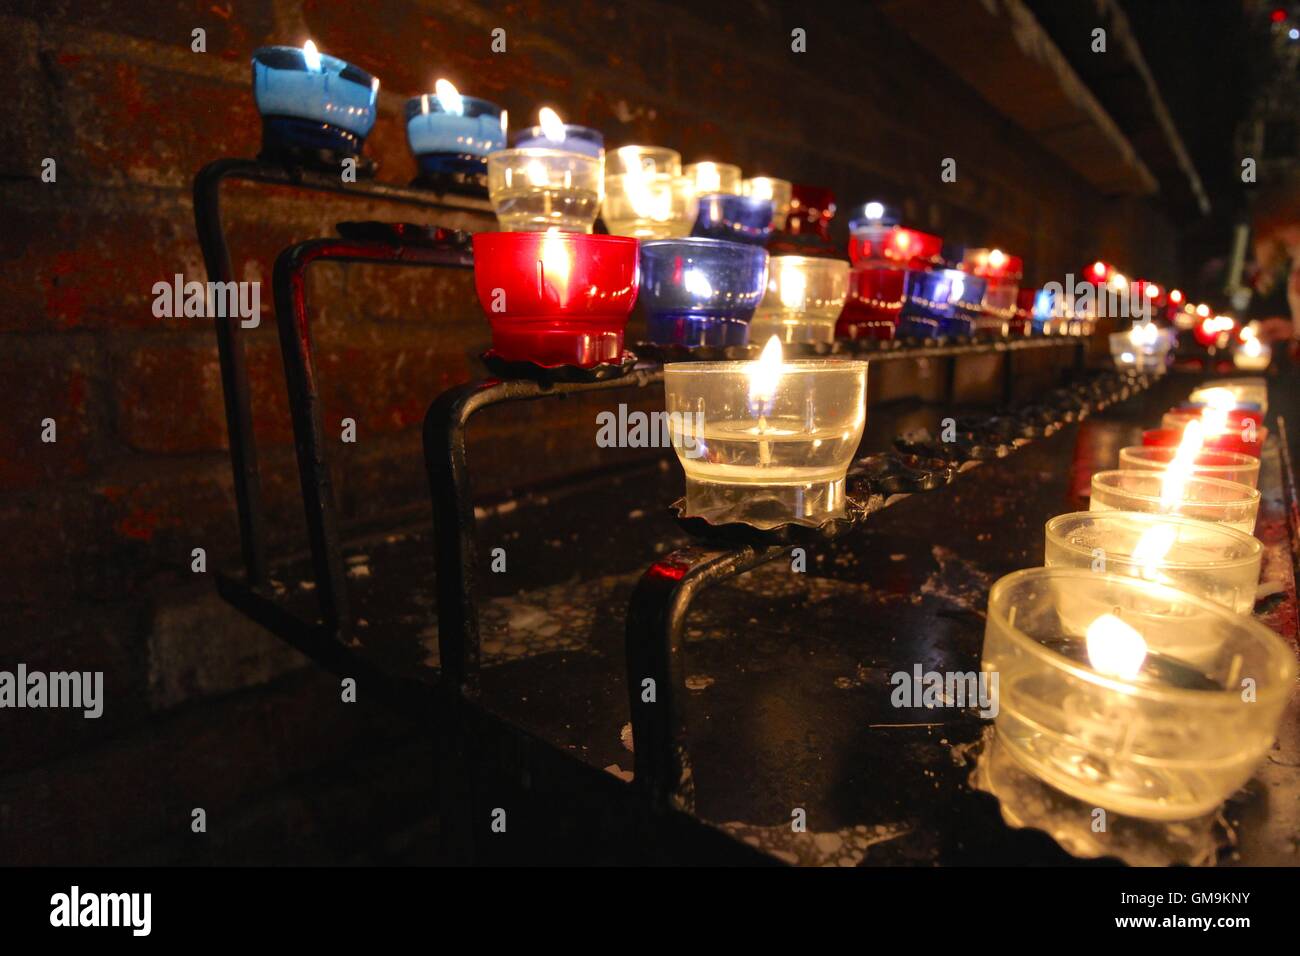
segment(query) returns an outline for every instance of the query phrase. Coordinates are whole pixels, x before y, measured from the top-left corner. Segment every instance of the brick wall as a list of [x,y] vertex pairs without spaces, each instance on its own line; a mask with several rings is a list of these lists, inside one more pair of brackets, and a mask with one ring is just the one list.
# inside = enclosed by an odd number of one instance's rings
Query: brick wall
[[[608,143],[665,143],[692,159],[731,160],[747,171],[833,186],[843,206],[877,195],[902,202],[910,220],[956,239],[1023,251],[1035,279],[1058,276],[1099,254],[1140,269],[1172,256],[1167,229],[1143,204],[1125,204],[1120,228],[1108,203],[866,8],[732,0],[717,3],[376,0],[372,3],[179,0],[161,3],[17,0],[0,17],[0,50],[16,88],[0,102],[0,154],[3,369],[0,381],[0,580],[5,581],[6,648],[0,662],[104,670],[124,703],[101,723],[0,713],[0,860],[187,858],[170,844],[189,786],[245,759],[243,740],[272,725],[276,730],[223,794],[264,842],[272,819],[285,846],[321,835],[287,809],[286,786],[339,760],[330,735],[409,746],[389,717],[329,718],[324,731],[294,717],[331,692],[328,679],[297,673],[304,662],[239,622],[188,569],[191,548],[205,546],[215,565],[235,554],[235,527],[215,343],[207,321],[153,318],[151,286],[177,273],[203,280],[190,194],[193,173],[212,158],[255,155],[260,131],[248,84],[248,54],[258,45],[307,39],[381,77],[380,116],[368,147],[383,180],[404,183],[414,174],[399,113],[404,99],[446,74],[466,92],[503,103],[518,124],[544,101],[605,132]],[[336,449],[336,481],[345,521],[426,508],[418,430],[427,402],[444,387],[469,377],[488,334],[467,274],[398,273],[382,267],[327,265],[312,269],[309,288],[327,430],[345,414],[358,420],[359,443]],[[410,210],[254,186],[229,186],[225,212],[236,279],[265,280],[264,309],[275,255],[292,241],[329,234],[339,219],[411,218]],[[574,402],[485,418],[474,440],[487,490],[593,463],[592,406]],[[274,325],[246,333],[268,512],[277,544],[303,540],[292,445]],[[382,789],[415,805],[430,783],[408,769]],[[144,770],[172,781],[143,816],[135,812]],[[939,183],[940,159],[958,159],[958,183]],[[790,29],[808,30],[808,54],[790,53]],[[489,32],[506,28],[508,53],[490,53]],[[127,819],[113,839],[92,835],[105,820]],[[191,30],[206,29],[207,53],[191,53]],[[44,418],[57,420],[57,443],[39,441]],[[57,160],[57,182],[40,182],[43,158]],[[64,799],[42,799],[75,780],[90,781]],[[239,860],[239,841],[214,858]],[[471,218],[446,217],[446,224],[483,227]]]

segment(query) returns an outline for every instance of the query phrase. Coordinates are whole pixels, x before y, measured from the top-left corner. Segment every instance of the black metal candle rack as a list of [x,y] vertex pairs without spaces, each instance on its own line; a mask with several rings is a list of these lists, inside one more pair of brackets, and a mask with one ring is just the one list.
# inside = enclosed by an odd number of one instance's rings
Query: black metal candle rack
[[[343,547],[327,461],[305,294],[305,272],[314,261],[355,262],[466,269],[473,266],[468,239],[464,233],[392,224],[342,224],[339,237],[303,241],[281,252],[274,270],[276,317],[285,368],[316,600],[314,614],[289,605],[270,581],[247,377],[236,318],[216,320],[239,520],[243,571],[218,576],[220,593],[236,608],[335,672],[372,682],[393,705],[432,724],[439,743],[440,810],[448,849],[462,860],[485,856],[477,820],[491,804],[477,782],[487,773],[537,797],[545,782],[566,796],[595,793],[610,807],[624,807],[599,825],[655,834],[672,833],[716,860],[749,853],[692,815],[693,777],[687,748],[685,623],[694,603],[708,590],[790,553],[793,548],[862,530],[880,510],[912,494],[939,489],[980,461],[994,459],[1143,389],[1145,378],[1083,372],[1084,339],[1066,337],[892,345],[840,343],[833,350],[883,362],[926,357],[955,360],[966,355],[1001,354],[1004,398],[1014,394],[1013,356],[1026,349],[1073,347],[1073,384],[993,416],[958,418],[956,440],[941,443],[926,435],[901,435],[891,451],[855,462],[849,479],[851,505],[847,519],[819,529],[710,528],[682,515],[679,525],[697,541],[654,562],[637,583],[626,615],[625,664],[635,763],[631,788],[551,744],[481,701],[480,559],[466,431],[471,418],[488,407],[653,386],[662,383],[662,367],[652,363],[613,368],[597,376],[498,367],[498,376],[457,386],[434,399],[425,417],[422,436],[433,507],[434,579],[440,659],[436,678],[417,677],[366,658],[347,645],[354,624],[349,610]],[[335,172],[230,158],[205,166],[195,180],[196,221],[210,280],[228,282],[232,274],[220,217],[219,185],[234,179],[387,200],[427,209],[487,210],[413,189],[368,182],[343,183]],[[654,703],[644,702],[641,690],[646,679],[655,681]]]

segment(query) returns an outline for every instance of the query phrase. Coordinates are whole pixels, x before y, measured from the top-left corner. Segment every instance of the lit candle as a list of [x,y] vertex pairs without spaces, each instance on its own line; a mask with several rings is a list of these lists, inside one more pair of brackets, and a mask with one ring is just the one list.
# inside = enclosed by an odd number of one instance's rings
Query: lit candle
[[1111,511],[1070,513],[1052,518],[1045,526],[1045,567],[1073,567],[1125,575],[1165,584],[1247,614],[1253,610],[1260,573],[1263,547],[1258,539],[1226,525],[1177,516]]
[[379,80],[365,71],[338,58],[321,53],[309,39],[302,48],[281,46],[259,48],[252,56],[252,78],[255,100],[263,121],[265,139],[271,147],[291,147],[359,153],[375,121]]
[[565,149],[517,148],[492,151],[487,157],[489,196],[503,231],[554,231],[591,233],[601,204],[604,186],[603,161],[586,154]]
[[422,171],[427,174],[461,174],[481,177],[486,171],[485,155],[505,146],[505,115],[501,107],[482,99],[465,96],[447,79],[436,80],[434,95],[424,94],[407,100],[406,109],[408,143]]
[[686,165],[683,172],[694,184],[696,195],[717,194],[742,195],[742,173],[740,167],[731,164],[703,161]]
[[696,219],[698,204],[691,181],[682,174],[680,156],[676,151],[661,147],[632,145],[618,148],[606,159],[605,196],[600,216],[611,234],[647,239],[682,237],[688,235]]
[[603,135],[597,130],[587,127],[565,123],[556,111],[544,106],[539,112],[539,125],[521,130],[518,134],[514,144],[516,149],[538,148],[573,151],[603,161],[605,152]]
[[748,340],[748,325],[764,293],[768,269],[768,253],[762,247],[706,238],[649,240],[641,243],[641,299],[647,316],[647,339],[656,344],[692,347],[745,345]]
[[755,198],[772,200],[774,209],[772,220],[772,229],[784,229],[790,209],[792,197],[792,183],[786,180],[769,177],[753,177],[742,180],[741,194]]
[[552,232],[481,232],[473,236],[475,285],[482,308],[492,327],[493,352],[502,359],[544,366],[568,365],[585,367],[622,362],[625,326],[637,296],[637,241],[631,238]]
[[[1295,657],[1278,636],[1246,614],[1165,585],[1133,577],[1074,568],[1050,567],[1019,571],[996,582],[990,593],[981,668],[998,677],[999,705],[995,720],[997,739],[1028,773],[1090,806],[1154,820],[1187,820],[1211,813],[1249,778],[1270,747],[1296,675]],[[1241,692],[1247,678],[1255,691],[1249,698]]]
[[764,529],[790,523],[816,526],[845,513],[845,483],[847,468],[857,450],[865,423],[866,363],[829,360],[786,362],[778,338],[771,338],[756,362],[671,363],[665,366],[665,393],[674,446],[686,475],[686,513],[717,524],[743,523]]
[[1254,328],[1249,326],[1242,331],[1242,341],[1233,354],[1233,359],[1235,367],[1244,371],[1262,371],[1268,368],[1271,363],[1272,352],[1271,347],[1260,341]]
[[767,290],[750,324],[750,341],[765,341],[774,335],[787,343],[828,343],[834,340],[836,321],[844,305],[848,290],[849,265],[841,260],[813,257],[784,255],[771,257]]

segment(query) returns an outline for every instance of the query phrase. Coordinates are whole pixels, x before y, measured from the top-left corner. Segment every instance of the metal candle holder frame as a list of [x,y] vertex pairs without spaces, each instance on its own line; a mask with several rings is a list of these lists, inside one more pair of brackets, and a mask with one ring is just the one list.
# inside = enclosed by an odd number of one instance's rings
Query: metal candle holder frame
[[[270,580],[257,453],[253,436],[247,367],[236,316],[215,319],[238,516],[243,573],[217,575],[218,591],[234,607],[334,672],[374,682],[397,709],[438,726],[444,820],[475,807],[473,789],[459,773],[473,763],[495,759],[493,766],[549,774],[583,787],[620,786],[609,775],[577,766],[569,755],[553,751],[522,728],[478,705],[480,659],[478,549],[465,428],[476,413],[494,405],[659,384],[663,369],[643,366],[604,381],[572,382],[489,378],[452,387],[432,402],[423,422],[423,443],[433,509],[441,673],[433,685],[389,673],[347,648],[348,603],[336,504],[327,466],[311,333],[305,303],[305,275],[312,262],[348,262],[472,269],[472,256],[452,234],[442,242],[409,241],[397,231],[392,236],[321,238],[297,243],[278,255],[273,278],[277,325],[285,370],[319,611],[316,621],[294,613],[275,597]],[[689,761],[685,743],[683,627],[693,601],[709,588],[790,552],[792,543],[692,546],[654,563],[637,585],[626,618],[627,671],[636,744],[634,787],[639,808],[662,820],[661,809],[672,805],[689,812],[691,804]],[[228,179],[396,202],[426,209],[467,210],[421,190],[367,181],[344,183],[335,173],[262,160],[220,159],[202,168],[194,182],[195,221],[210,281],[227,282],[233,278],[221,217],[220,184]],[[1017,350],[1074,346],[1076,367],[1082,364],[1084,339],[1063,336],[994,342],[842,348],[878,362],[923,358],[950,358],[947,381],[950,395],[955,361],[960,356],[1004,353],[1003,389],[1009,396],[1013,383],[1012,357]],[[647,675],[656,679],[660,703],[648,711],[635,690]],[[461,826],[447,836],[458,853],[473,855],[474,837]],[[512,759],[491,742],[509,740]],[[880,496],[859,517],[885,506]]]

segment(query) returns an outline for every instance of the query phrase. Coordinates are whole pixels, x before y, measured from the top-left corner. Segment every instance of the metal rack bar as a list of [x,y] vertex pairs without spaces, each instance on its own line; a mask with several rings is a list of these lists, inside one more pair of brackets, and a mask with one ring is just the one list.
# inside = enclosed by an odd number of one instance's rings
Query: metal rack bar
[[[193,191],[196,229],[209,281],[225,283],[234,279],[221,217],[220,186],[225,181],[255,182],[399,203],[422,208],[491,213],[487,203],[468,200],[451,201],[430,191],[364,180],[346,184],[338,173],[247,158],[221,158],[206,165],[195,176]],[[215,321],[245,577],[250,586],[266,585],[269,571],[257,453],[252,430],[249,386],[244,350],[237,317],[217,317]]]
[[430,407],[424,421],[424,449],[431,490],[435,533],[436,584],[441,669],[445,679],[467,697],[477,697],[480,656],[478,565],[476,529],[465,434],[469,420],[481,410],[501,403],[565,397],[574,394],[653,385],[662,381],[662,370],[636,370],[622,377],[593,382],[544,384],[529,380],[485,380],[456,386],[439,396]]
[[295,439],[295,445],[320,611],[327,630],[339,635],[348,628],[344,564],[340,548],[337,511],[326,454],[311,331],[305,302],[306,270],[315,262],[350,262],[468,269],[473,267],[471,254],[459,249],[373,240],[319,239],[302,242],[283,251],[276,260],[273,279],[276,315]]

